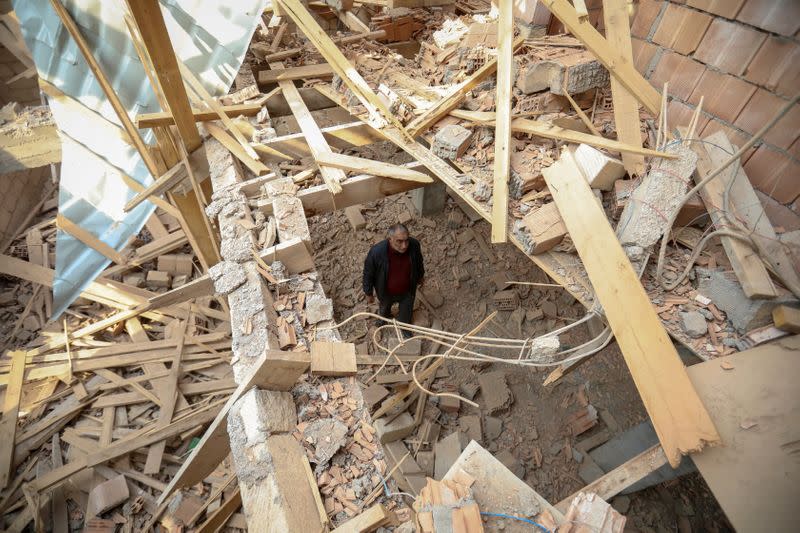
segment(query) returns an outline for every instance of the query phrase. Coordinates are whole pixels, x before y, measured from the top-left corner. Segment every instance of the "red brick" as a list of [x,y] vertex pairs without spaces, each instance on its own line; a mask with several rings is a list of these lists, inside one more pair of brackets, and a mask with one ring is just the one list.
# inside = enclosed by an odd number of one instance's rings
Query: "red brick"
[[[734,123],[739,128],[752,134],[759,130],[764,124],[774,117],[781,108],[785,105],[786,101],[762,89],[758,89],[747,104]],[[795,105],[784,117],[767,132],[764,139],[767,143],[787,150],[800,136],[800,129],[798,125],[800,121],[800,106]]]
[[631,35],[645,40],[648,36],[652,26],[664,3],[663,1],[651,0],[641,0],[636,6],[636,12],[632,23],[631,30]]
[[652,39],[656,43],[674,50],[682,54],[690,54],[697,48],[710,25],[712,20],[710,15],[672,4],[669,4]]
[[737,20],[741,21],[774,33],[789,36],[794,35],[800,28],[800,3],[796,0],[748,0],[737,16]]
[[682,100],[687,100],[697,84],[705,68],[702,64],[695,61],[685,56],[668,51],[664,51],[662,56],[650,79],[651,83],[659,90],[661,90],[665,81],[669,81],[668,93]]
[[784,96],[791,97],[800,85],[800,46],[793,41],[770,36],[763,44],[749,65],[744,75],[746,79]]
[[658,48],[651,43],[636,38],[632,38],[632,50],[634,66],[640,73],[645,74]]
[[[752,138],[748,135],[744,135],[739,131],[726,125],[718,120],[710,120],[699,136],[703,139],[719,131],[723,131],[731,142],[737,149],[742,146]],[[756,150],[755,148],[751,148],[744,153],[740,160],[742,164],[746,163]]]
[[745,2],[745,0],[689,0],[687,5],[710,13],[732,19],[736,16],[742,6]]
[[703,62],[714,66],[725,72],[739,76],[743,74],[752,59],[765,39],[766,34],[739,24],[726,21],[717,17],[713,21],[693,57]]
[[[671,131],[678,127],[684,127],[688,128],[690,122],[695,111],[695,108],[677,100],[671,100],[668,106],[668,127]],[[701,113],[698,119],[698,123],[695,129],[695,137],[699,134],[710,120],[707,116]]]
[[796,200],[800,195],[800,188],[797,177],[800,173],[800,163],[781,153],[773,151],[762,145],[750,159],[744,164],[744,169],[754,187],[765,193],[781,203],[788,204]]
[[690,104],[698,105],[701,96],[704,96],[703,109],[711,114],[731,123],[735,120],[756,90],[756,86],[729,75],[706,69],[689,99]]

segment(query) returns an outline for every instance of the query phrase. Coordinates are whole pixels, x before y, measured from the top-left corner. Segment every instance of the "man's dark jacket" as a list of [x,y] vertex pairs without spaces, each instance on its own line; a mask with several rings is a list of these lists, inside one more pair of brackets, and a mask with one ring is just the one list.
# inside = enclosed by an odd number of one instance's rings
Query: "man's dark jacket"
[[[388,239],[372,246],[366,258],[363,275],[363,290],[365,294],[371,295],[374,289],[379,300],[385,300],[389,266],[389,243]],[[415,289],[418,283],[424,276],[424,267],[420,244],[416,239],[410,237],[407,251],[411,259],[411,278],[410,283],[411,291]]]

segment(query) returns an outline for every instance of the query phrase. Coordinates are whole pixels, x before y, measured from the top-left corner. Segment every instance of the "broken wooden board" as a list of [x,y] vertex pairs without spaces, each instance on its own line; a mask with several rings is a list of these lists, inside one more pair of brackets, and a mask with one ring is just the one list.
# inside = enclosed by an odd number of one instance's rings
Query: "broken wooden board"
[[357,373],[357,367],[354,343],[314,341],[311,346],[311,371],[312,375],[325,376],[334,376],[336,377],[354,375]]
[[684,366],[608,221],[570,152],[565,149],[557,162],[543,171],[545,179],[590,279],[637,387],[671,465],[676,468],[684,454],[698,451],[709,445],[720,444],[720,438],[713,423],[689,380]]
[[318,164],[326,167],[330,167],[355,172],[426,184],[433,183],[433,179],[428,175],[401,165],[397,165],[341,154],[331,153],[319,153],[315,158]]
[[[476,481],[471,486],[474,498],[480,508],[489,512],[500,513],[518,516],[522,509],[526,516],[533,516],[542,511],[549,511],[558,524],[563,521],[563,514],[513,473],[489,452],[472,440],[442,479],[447,480],[458,479],[462,472]],[[531,531],[530,525],[515,521],[503,520],[504,531],[511,533],[526,533]]]
[[582,493],[592,493],[596,494],[605,500],[609,500],[624,490],[657,470],[667,463],[667,458],[661,445],[657,444],[604,475],[578,491],[557,503],[555,507],[565,513],[575,497]]
[[282,81],[305,80],[315,78],[330,79],[333,74],[333,69],[326,63],[320,63],[322,64],[305,65],[298,67],[283,69],[263,70],[258,73],[258,82],[263,85],[272,84]]
[[800,336],[794,335],[759,347],[688,367],[687,372],[699,396],[708,409],[726,445],[692,454],[692,459],[736,531],[790,531],[797,528],[797,496],[800,483],[800,463],[796,459],[800,449],[798,438],[800,431],[800,399],[794,377],[800,375]]
[[200,441],[175,475],[157,501],[160,506],[177,489],[191,486],[202,481],[220,464],[230,451],[227,429],[227,417],[234,403],[254,386],[272,390],[289,390],[309,367],[311,355],[307,352],[283,352],[270,350],[253,365],[250,376],[243,380],[214,419]]
[[12,364],[8,384],[6,388],[3,403],[2,420],[0,420],[0,434],[3,438],[0,442],[0,488],[5,488],[13,472],[14,447],[20,403],[26,366],[26,351],[15,351],[11,352]]
[[[157,112],[137,115],[135,123],[138,129],[144,129],[165,126],[171,126],[175,125],[174,118],[170,112]],[[223,111],[230,117],[246,116],[248,117],[257,115],[261,109],[261,105],[255,104],[238,104],[234,105],[222,106]],[[194,121],[201,122],[215,121],[220,118],[215,111],[201,110],[193,110]]]

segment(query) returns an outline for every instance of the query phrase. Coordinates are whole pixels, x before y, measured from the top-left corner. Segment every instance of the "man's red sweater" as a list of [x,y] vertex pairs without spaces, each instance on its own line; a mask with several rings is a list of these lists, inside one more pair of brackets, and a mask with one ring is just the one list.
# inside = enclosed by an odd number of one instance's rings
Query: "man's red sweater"
[[391,295],[398,295],[407,293],[410,289],[411,273],[411,258],[409,252],[401,253],[394,250],[390,245],[388,249],[389,266],[387,284],[387,293]]

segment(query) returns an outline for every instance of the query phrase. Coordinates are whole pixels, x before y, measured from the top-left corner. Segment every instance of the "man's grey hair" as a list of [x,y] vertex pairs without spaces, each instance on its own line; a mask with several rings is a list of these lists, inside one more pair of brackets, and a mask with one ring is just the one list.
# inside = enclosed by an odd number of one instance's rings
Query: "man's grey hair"
[[410,233],[408,229],[404,224],[400,223],[396,223],[388,228],[387,235],[392,236],[399,232],[403,232],[407,234]]

